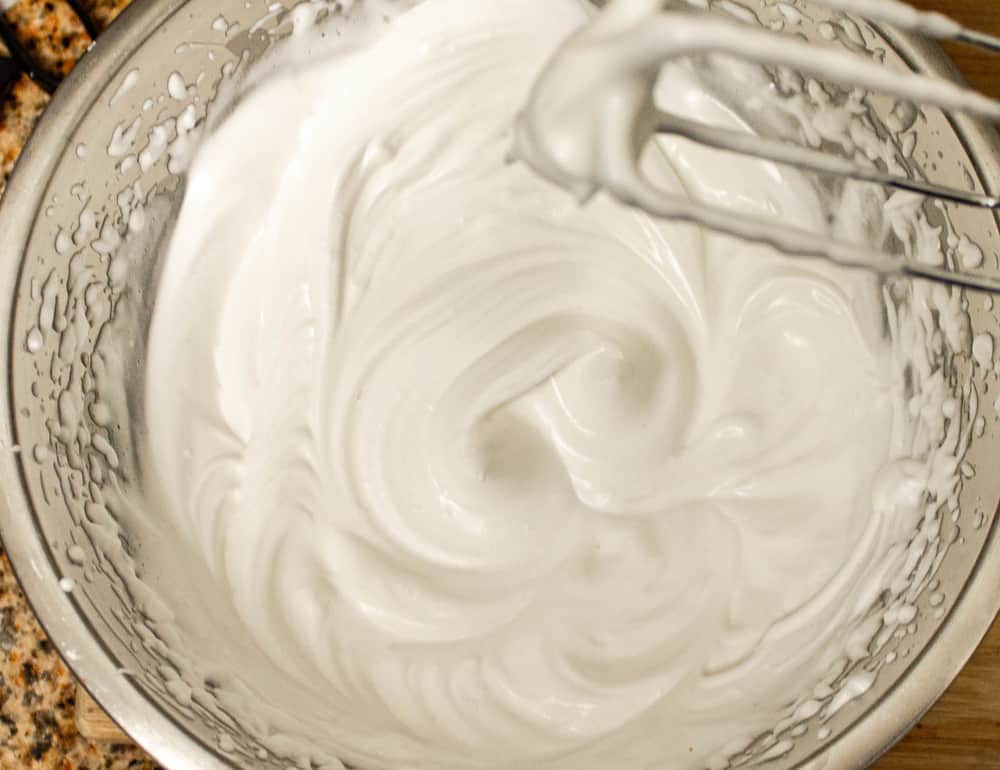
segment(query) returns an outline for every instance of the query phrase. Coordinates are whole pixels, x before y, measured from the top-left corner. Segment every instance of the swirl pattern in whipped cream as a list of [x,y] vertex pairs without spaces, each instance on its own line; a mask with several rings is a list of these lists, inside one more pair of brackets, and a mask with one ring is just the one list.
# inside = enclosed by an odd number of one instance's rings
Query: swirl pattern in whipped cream
[[[159,283],[147,372],[149,454],[172,525],[209,575],[203,591],[239,618],[241,641],[220,654],[260,701],[275,733],[300,733],[329,754],[372,768],[705,767],[768,728],[842,656],[850,629],[881,588],[922,505],[924,464],[909,461],[905,414],[878,280],[680,224],[662,224],[600,195],[584,207],[522,166],[506,162],[516,116],[548,57],[592,12],[578,0],[426,0],[354,45],[276,71],[247,92],[197,150]],[[819,227],[825,211],[809,181],[793,172],[665,139],[647,152],[644,168],[665,190],[745,214]],[[734,129],[750,129],[681,62],[665,72],[678,111]]]

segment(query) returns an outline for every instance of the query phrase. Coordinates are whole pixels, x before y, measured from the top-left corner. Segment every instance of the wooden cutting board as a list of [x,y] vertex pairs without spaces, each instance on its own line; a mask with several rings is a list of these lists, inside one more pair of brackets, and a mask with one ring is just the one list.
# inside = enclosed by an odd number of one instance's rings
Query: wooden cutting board
[[[876,765],[876,770],[1000,770],[1000,621],[998,621],[970,663],[942,699],[899,745]],[[971,27],[1000,36],[1000,0],[910,0],[911,4],[925,9],[945,12]],[[959,46],[945,46],[972,85],[990,95],[1000,98],[1000,55],[992,55]],[[117,742],[127,740],[81,688],[78,696],[77,719],[82,734],[95,740]]]

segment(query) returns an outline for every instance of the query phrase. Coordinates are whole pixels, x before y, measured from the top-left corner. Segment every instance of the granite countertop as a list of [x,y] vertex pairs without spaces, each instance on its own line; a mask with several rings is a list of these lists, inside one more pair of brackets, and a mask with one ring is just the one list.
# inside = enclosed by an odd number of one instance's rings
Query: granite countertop
[[[0,770],[152,770],[158,766],[137,747],[124,743],[94,743],[80,736],[75,723],[76,683],[35,620],[0,549]],[[0,0],[0,194],[19,152],[59,81],[130,0]],[[947,695],[894,751],[877,765],[882,770],[1000,770],[1000,622]],[[910,0],[916,5],[950,12],[976,27],[1000,34],[1000,6],[992,0]],[[970,51],[956,51],[956,59],[976,86],[1000,97],[1000,58],[991,59]]]

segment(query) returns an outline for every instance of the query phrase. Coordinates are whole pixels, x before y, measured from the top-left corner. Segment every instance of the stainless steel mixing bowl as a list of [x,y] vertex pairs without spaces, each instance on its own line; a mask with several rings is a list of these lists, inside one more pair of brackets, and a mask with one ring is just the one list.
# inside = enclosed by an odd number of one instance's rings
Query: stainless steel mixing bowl
[[[39,618],[71,668],[97,700],[127,732],[171,770],[209,770],[226,767],[285,768],[288,762],[260,751],[239,725],[214,708],[181,708],[163,686],[164,650],[140,631],[151,615],[132,586],[99,552],[114,546],[141,566],[141,545],[129,541],[127,532],[95,549],[92,541],[113,524],[98,522],[87,508],[88,486],[111,465],[122,476],[140,473],[129,435],[142,427],[139,409],[132,424],[107,426],[92,415],[75,413],[64,393],[93,363],[90,354],[120,295],[141,302],[142,282],[119,287],[99,230],[105,216],[115,225],[116,197],[141,175],[145,189],[169,190],[176,182],[162,158],[124,164],[133,117],[139,116],[134,143],[139,149],[155,125],[169,125],[188,106],[201,116],[224,67],[265,50],[279,33],[273,7],[267,23],[252,25],[270,10],[255,0],[160,0],[134,4],[82,61],[58,93],[24,153],[0,207],[0,314],[8,366],[0,412],[0,530],[8,555]],[[941,559],[929,590],[919,599],[917,619],[880,652],[881,672],[873,689],[823,724],[813,721],[794,730],[790,747],[774,753],[774,738],[761,744],[758,752],[779,754],[768,766],[844,769],[866,766],[904,734],[946,688],[983,637],[1000,606],[1000,546],[993,522],[1000,494],[1000,475],[989,471],[1000,456],[999,378],[974,374],[970,361],[958,358],[951,375],[959,382],[974,381],[982,420],[970,450],[959,510],[941,512]],[[992,129],[965,118],[928,114],[915,154],[934,181],[992,189],[1000,178],[1000,142]],[[936,46],[886,30],[860,26],[890,64],[955,77],[954,69]],[[983,212],[954,211],[954,222],[987,252],[986,270],[997,270],[1000,245],[996,217]],[[64,341],[73,328],[54,328],[50,337],[31,337],[48,302],[69,318],[78,304],[81,340]],[[975,333],[998,334],[998,315],[981,295],[968,297]],[[180,100],[167,97],[169,75],[176,70],[190,87]],[[55,440],[52,431],[70,415],[78,433]],[[81,210],[93,213],[95,230],[80,236]],[[62,576],[74,577],[77,586],[70,594],[59,588]],[[117,127],[122,152],[107,153]],[[141,367],[141,338],[131,365]],[[133,257],[151,262],[153,250]]]

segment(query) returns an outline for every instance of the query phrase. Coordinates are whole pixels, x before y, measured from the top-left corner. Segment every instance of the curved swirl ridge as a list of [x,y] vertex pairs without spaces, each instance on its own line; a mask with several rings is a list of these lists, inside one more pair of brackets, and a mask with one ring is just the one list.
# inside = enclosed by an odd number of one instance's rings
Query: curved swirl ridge
[[[506,158],[515,115],[549,53],[587,17],[574,0],[504,1],[429,0],[392,22],[374,43],[269,77],[248,94],[198,151],[162,277],[152,335],[148,397],[151,453],[177,527],[211,570],[214,592],[239,615],[261,658],[314,705],[295,720],[345,757],[392,767],[591,767],[581,757],[661,757],[664,767],[687,767],[738,735],[760,729],[839,655],[854,596],[874,579],[890,543],[890,513],[873,507],[872,484],[892,458],[893,388],[878,288],[872,280],[680,225],[661,224],[600,196],[583,207]],[[667,188],[739,210],[812,225],[823,215],[804,179],[760,162],[712,154],[675,140],[650,152],[649,170]],[[679,64],[667,77],[691,114],[741,129],[741,123]]]

